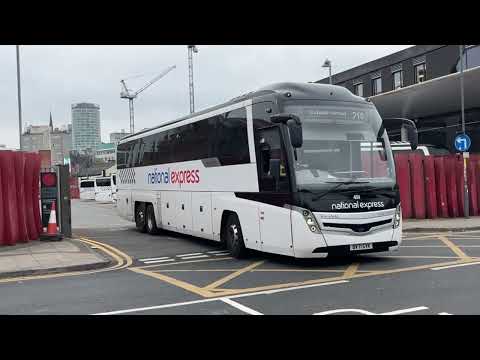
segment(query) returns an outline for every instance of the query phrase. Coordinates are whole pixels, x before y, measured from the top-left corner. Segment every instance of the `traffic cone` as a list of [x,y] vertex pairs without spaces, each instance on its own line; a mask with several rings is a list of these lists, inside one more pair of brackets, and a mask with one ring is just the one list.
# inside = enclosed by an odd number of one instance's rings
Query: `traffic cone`
[[43,234],[40,236],[40,240],[57,241],[61,240],[63,237],[62,235],[58,233],[58,230],[56,220],[56,205],[55,200],[52,204],[51,209],[49,220],[47,228],[47,232]]
[[48,226],[47,227],[47,235],[57,235],[56,213],[56,206],[55,200],[52,204],[51,209]]

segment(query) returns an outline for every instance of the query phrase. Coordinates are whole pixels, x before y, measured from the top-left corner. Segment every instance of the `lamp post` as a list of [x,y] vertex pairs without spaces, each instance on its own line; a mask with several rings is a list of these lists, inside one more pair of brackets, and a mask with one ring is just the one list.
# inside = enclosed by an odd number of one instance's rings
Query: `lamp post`
[[17,88],[18,94],[17,92],[18,102],[18,106],[19,126],[19,144],[20,150],[23,150],[22,141],[22,120],[21,99],[21,95],[20,74],[20,60],[19,49],[19,45],[16,45],[16,52],[17,72]]
[[[465,125],[464,102],[464,53],[465,48],[464,45],[459,45],[460,59],[460,72],[461,72],[460,76],[461,92],[461,113],[462,131],[465,136],[465,132],[466,134]],[[463,152],[464,174],[464,215],[466,218],[469,217],[469,200],[468,189],[467,168],[467,164],[468,152]]]
[[188,54],[189,72],[189,86],[190,106],[190,113],[194,113],[194,91],[193,70],[193,53],[198,53],[198,48],[194,45],[189,45],[187,46],[188,50]]
[[331,61],[328,59],[326,59],[323,65],[322,66],[322,67],[327,68],[329,68],[329,83],[332,84],[331,66]]

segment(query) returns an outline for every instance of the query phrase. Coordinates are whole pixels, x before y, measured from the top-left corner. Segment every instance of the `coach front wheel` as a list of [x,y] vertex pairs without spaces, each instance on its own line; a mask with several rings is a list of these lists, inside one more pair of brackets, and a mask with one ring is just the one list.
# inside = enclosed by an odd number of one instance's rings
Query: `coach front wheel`
[[146,208],[145,203],[140,203],[136,206],[135,211],[135,221],[137,230],[138,230],[143,233],[147,231],[146,226]]
[[148,203],[146,211],[146,226],[147,232],[151,235],[159,234],[158,233],[158,229],[156,223],[155,215],[153,205]]
[[224,232],[225,243],[232,256],[236,258],[240,258],[245,257],[247,250],[244,244],[243,236],[239,220],[237,214],[231,214],[225,223]]

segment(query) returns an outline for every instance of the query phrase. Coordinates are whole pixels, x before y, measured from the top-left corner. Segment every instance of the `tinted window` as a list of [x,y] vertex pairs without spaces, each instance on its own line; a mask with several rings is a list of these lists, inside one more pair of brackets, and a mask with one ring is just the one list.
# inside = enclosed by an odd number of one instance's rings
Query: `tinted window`
[[354,91],[355,95],[363,97],[363,83],[358,83],[360,84],[355,84],[354,87]]
[[111,186],[111,180],[109,179],[96,179],[96,184],[98,187]]
[[247,130],[246,109],[242,108],[220,115],[147,136],[142,139],[119,145],[117,156],[119,169],[127,167],[152,165],[197,160],[209,158],[217,158],[221,165],[241,164],[250,162]]
[[218,119],[216,135],[217,135],[217,157],[222,165],[229,165],[249,163],[250,161],[248,142],[247,127],[246,113],[245,109],[238,109],[225,114],[226,115]]
[[94,187],[94,182],[92,181],[84,181],[80,183],[80,187],[83,188],[90,188]]
[[398,71],[393,73],[393,89],[395,90],[399,88],[403,87],[403,76],[402,71]]
[[381,78],[377,78],[372,80],[372,91],[373,95],[376,95],[382,92],[382,83]]
[[417,65],[414,68],[415,79],[415,83],[417,83],[422,82],[426,80],[426,67],[425,63]]

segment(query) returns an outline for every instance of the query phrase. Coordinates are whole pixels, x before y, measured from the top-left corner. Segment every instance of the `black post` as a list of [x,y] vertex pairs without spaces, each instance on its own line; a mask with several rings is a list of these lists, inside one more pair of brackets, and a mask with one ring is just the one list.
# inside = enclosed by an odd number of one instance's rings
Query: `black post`
[[58,183],[58,217],[59,221],[60,233],[65,237],[72,238],[71,213],[70,183],[69,181],[70,179],[69,165],[57,165]]

